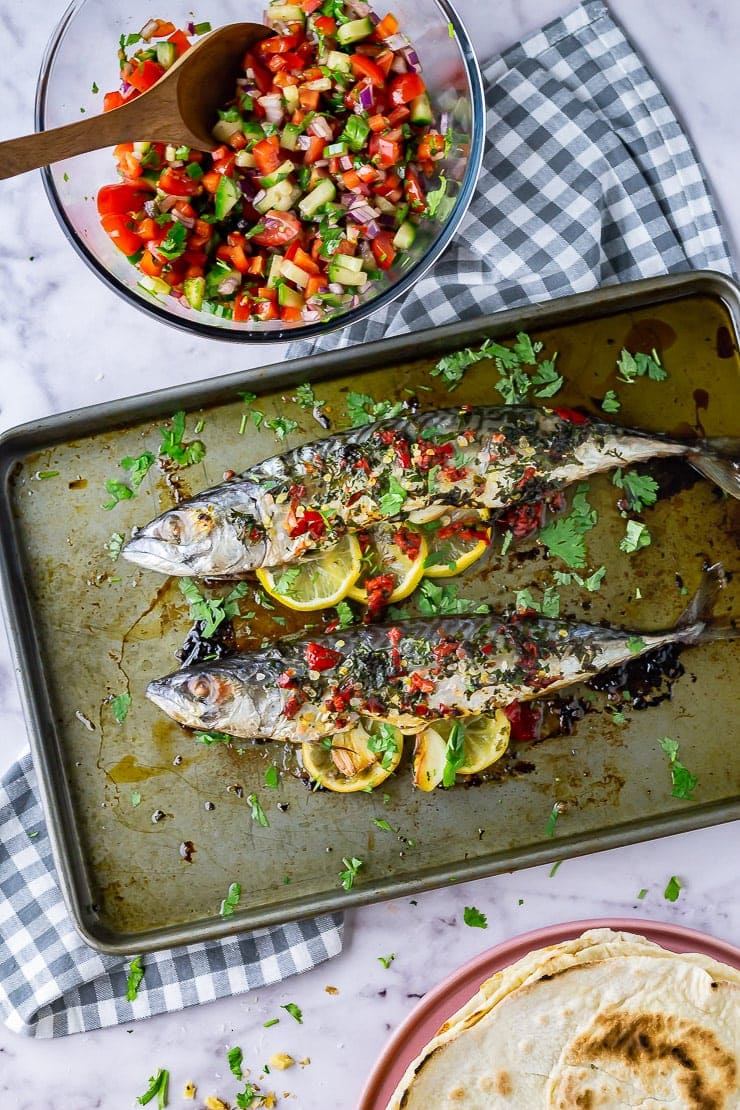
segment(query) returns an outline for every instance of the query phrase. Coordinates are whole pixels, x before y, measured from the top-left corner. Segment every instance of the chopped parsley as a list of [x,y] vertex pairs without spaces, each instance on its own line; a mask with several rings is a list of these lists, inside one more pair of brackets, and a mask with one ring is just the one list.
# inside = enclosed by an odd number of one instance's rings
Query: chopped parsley
[[340,879],[342,887],[348,892],[354,885],[355,880],[359,871],[364,865],[363,861],[356,857],[349,858],[343,857],[342,862],[345,866],[345,870],[340,872]]
[[269,827],[269,821],[255,793],[253,793],[247,797],[247,802],[250,806],[252,819],[258,824],[263,827]]
[[352,427],[357,427],[369,424],[382,419],[391,419],[399,415],[403,408],[403,402],[380,401],[376,402],[371,396],[353,391],[349,391],[347,395],[347,415]]
[[662,381],[668,376],[661,364],[659,356],[654,348],[650,354],[639,352],[632,354],[623,347],[617,362],[619,373],[618,380],[631,385],[637,378],[646,376],[650,379],[656,381]]
[[120,724],[124,722],[127,716],[132,702],[131,693],[125,692],[114,697],[111,701],[111,708],[115,721]]
[[303,1017],[302,1012],[296,1003],[289,1003],[281,1006],[288,1013],[301,1025],[303,1022]]
[[589,483],[579,483],[572,499],[570,515],[556,519],[540,531],[539,538],[550,554],[559,557],[567,566],[578,569],[584,568],[586,564],[586,545],[583,537],[585,533],[594,527],[598,519],[596,511],[592,509],[588,501]]
[[355,615],[350,605],[345,601],[339,601],[335,607],[336,609],[340,629],[345,629],[355,623]]
[[554,574],[555,581],[560,585],[566,586],[574,583],[590,592],[594,592],[598,590],[606,573],[606,566],[603,565],[589,576],[585,578],[573,571],[569,572],[555,571]]
[[299,567],[288,567],[281,575],[275,584],[275,592],[283,596],[291,597],[295,588],[297,580],[300,577],[301,571]]
[[394,961],[396,957],[396,953],[391,953],[387,956],[380,956],[376,959],[382,964],[385,969],[389,969],[390,965]]
[[272,789],[277,789],[279,785],[279,773],[278,769],[275,765],[271,765],[265,772],[264,777],[265,786]]
[[138,994],[139,988],[144,977],[145,970],[140,956],[136,956],[131,961],[128,971],[126,989],[126,997],[127,1001],[131,1002],[135,1000]]
[[122,533],[114,532],[104,547],[113,561],[117,561],[120,555],[125,542],[125,537]]
[[668,757],[672,784],[672,796],[680,799],[693,800],[693,791],[697,785],[698,781],[697,777],[690,773],[687,769],[678,759],[679,743],[673,739],[666,736],[659,741],[660,746]]
[[189,466],[201,461],[205,457],[206,451],[204,444],[199,440],[184,443],[184,436],[186,424],[186,416],[184,411],[177,411],[171,419],[170,427],[159,427],[162,438],[158,455],[170,458],[174,462],[182,466]]
[[552,807],[548,819],[546,827],[546,835],[549,837],[554,837],[555,827],[560,814],[559,804],[556,802]]
[[642,475],[629,471],[624,474],[620,468],[615,471],[612,477],[613,484],[624,492],[630,511],[639,512],[645,507],[652,505],[656,502],[659,489],[657,482],[648,475]]
[[643,652],[647,646],[645,640],[639,636],[633,636],[628,638],[626,645],[631,654],[636,656]]
[[292,419],[279,416],[264,421],[264,426],[272,430],[280,441],[284,440],[286,436],[294,431],[298,428],[298,423]]
[[473,906],[465,906],[463,916],[464,923],[470,927],[486,929],[488,926],[486,915]]
[[242,1080],[244,1077],[242,1069],[243,1059],[243,1053],[240,1047],[236,1046],[228,1050],[227,1055],[227,1059],[230,1070],[237,1079]]
[[676,902],[682,889],[682,885],[678,877],[674,875],[669,880],[664,891],[664,898],[671,902]]
[[536,600],[528,589],[517,591],[515,597],[515,607],[517,611],[522,612],[533,611],[549,618],[557,618],[560,613],[560,596],[552,586],[548,586],[543,593],[542,602]]
[[381,764],[384,770],[391,770],[395,756],[398,752],[397,733],[393,726],[385,722],[381,722],[375,731],[369,735],[367,742],[368,750],[375,754],[381,754]]
[[248,583],[243,582],[237,584],[225,598],[206,598],[201,592],[194,580],[188,577],[182,577],[178,583],[179,588],[190,608],[189,615],[191,620],[203,623],[202,635],[206,639],[211,638],[224,621],[240,615],[239,600],[249,589]]
[[105,481],[106,490],[113,499],[103,505],[104,510],[110,510],[121,501],[131,499],[139,488],[148,472],[155,462],[155,457],[151,452],[147,451],[136,457],[127,456],[120,460],[119,466],[129,474],[129,486],[112,478]]
[[157,1101],[157,1105],[160,1110],[167,1106],[167,1099],[169,1076],[169,1070],[159,1068],[155,1076],[149,1078],[149,1086],[145,1093],[138,1097],[137,1102],[141,1105],[147,1105],[156,1095]]
[[652,540],[651,534],[644,523],[633,520],[628,520],[626,526],[625,534],[620,541],[619,548],[623,553],[631,554],[651,544]]
[[442,381],[448,386],[448,391],[452,392],[462,380],[467,369],[472,365],[482,360],[492,358],[491,349],[494,344],[488,338],[476,352],[469,348],[444,356],[429,373],[434,377],[441,377]]
[[392,474],[389,479],[388,489],[385,494],[381,497],[380,504],[380,508],[382,513],[387,516],[394,516],[399,513],[403,504],[406,500],[408,496],[407,492],[404,488]]
[[454,786],[458,769],[465,764],[465,729],[459,721],[455,720],[452,725],[445,749],[445,762],[442,779],[443,786],[448,788]]
[[220,911],[220,916],[225,917],[233,915],[235,909],[238,905],[241,898],[241,885],[235,882],[230,884],[226,898],[221,902]]
[[621,407],[621,403],[615,391],[613,390],[607,390],[601,405],[602,411],[613,414],[619,411]]
[[453,583],[443,586],[439,586],[431,579],[423,579],[419,589],[418,605],[421,613],[426,616],[462,614],[471,612],[485,614],[489,612],[489,606],[457,597],[457,584]]
[[372,822],[379,829],[393,833],[395,831],[388,821],[385,819],[380,819],[374,818]]
[[174,260],[181,257],[186,248],[187,232],[185,225],[179,222],[173,222],[167,232],[165,237],[157,247],[157,251],[169,260]]
[[323,407],[326,402],[316,398],[311,384],[307,382],[297,385],[293,398],[296,404],[301,408],[308,411]]

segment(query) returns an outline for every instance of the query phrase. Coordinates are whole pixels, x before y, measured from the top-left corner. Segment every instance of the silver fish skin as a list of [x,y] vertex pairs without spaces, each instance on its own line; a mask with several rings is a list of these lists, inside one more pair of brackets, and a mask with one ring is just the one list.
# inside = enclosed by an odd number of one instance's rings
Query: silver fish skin
[[[650,634],[566,621],[525,616],[505,623],[497,616],[448,617],[352,628],[336,634],[274,644],[266,650],[187,667],[149,684],[146,695],[178,723],[198,730],[216,730],[237,737],[313,742],[351,727],[360,715],[387,720],[406,732],[416,732],[434,718],[490,714],[514,701],[530,700],[573,684],[669,643],[694,644],[707,635],[707,623],[718,592],[725,582],[722,568],[718,563],[706,571],[699,590],[672,630]],[[721,635],[737,635],[732,628]]]
[[703,447],[591,420],[576,412],[525,406],[491,406],[438,410],[380,422],[319,440],[272,458],[166,512],[136,531],[121,552],[126,559],[162,574],[231,579],[242,577],[258,568],[288,564],[332,548],[344,534],[369,528],[385,519],[419,523],[439,517],[450,505],[502,511],[521,502],[531,502],[592,474],[662,456],[685,456],[698,470],[735,497],[740,497],[740,463],[717,455]]

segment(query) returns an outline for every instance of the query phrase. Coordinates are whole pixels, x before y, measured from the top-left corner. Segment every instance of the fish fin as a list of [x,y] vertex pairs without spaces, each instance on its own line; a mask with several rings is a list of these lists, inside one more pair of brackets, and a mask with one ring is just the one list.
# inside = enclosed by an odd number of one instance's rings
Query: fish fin
[[[692,451],[687,456],[690,463],[695,469],[729,495],[740,500],[740,458],[723,457],[719,454],[700,451]],[[712,447],[716,447],[715,440]],[[737,447],[737,441],[733,441]]]
[[680,615],[675,625],[675,631],[696,629],[698,625],[703,626],[711,619],[716,602],[720,592],[726,586],[726,578],[723,565],[719,562],[704,568],[702,579],[696,592]]

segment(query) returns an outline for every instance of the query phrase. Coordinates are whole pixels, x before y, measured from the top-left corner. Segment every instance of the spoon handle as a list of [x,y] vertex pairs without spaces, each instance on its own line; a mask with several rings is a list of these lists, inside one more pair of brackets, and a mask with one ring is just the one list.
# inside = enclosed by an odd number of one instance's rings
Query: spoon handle
[[156,89],[151,89],[146,96],[138,97],[112,111],[80,120],[60,127],[0,142],[0,179],[4,179],[83,153],[124,142],[140,140],[187,142],[182,124],[174,126],[164,104],[159,104]]

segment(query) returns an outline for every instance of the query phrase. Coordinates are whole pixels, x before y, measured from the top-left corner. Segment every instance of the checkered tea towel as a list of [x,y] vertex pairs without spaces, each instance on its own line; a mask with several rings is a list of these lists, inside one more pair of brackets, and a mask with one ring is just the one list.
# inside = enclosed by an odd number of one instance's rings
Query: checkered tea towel
[[[313,343],[294,344],[291,355],[368,340],[613,282],[690,268],[731,269],[728,254],[699,164],[669,105],[600,0],[590,0],[484,68],[488,111],[486,152],[478,188],[458,235],[439,263],[404,297],[365,321]],[[0,1012],[9,1029],[44,1038],[121,1023],[258,987],[311,967],[341,951],[341,917],[331,916],[145,956],[146,973],[134,1002],[126,1002],[127,959],[102,956],[82,943],[66,913],[57,882],[29,756],[24,757],[0,785]]]
[[314,340],[292,344],[291,358],[428,327],[611,284],[677,271],[706,268],[731,273],[727,247],[697,158],[671,107],[601,0],[589,0],[483,67],[487,109],[484,160],[476,192],[456,236],[437,264],[406,294],[363,321]]
[[71,923],[59,889],[30,756],[27,752],[0,782],[0,1016],[11,1031],[47,1038],[119,1024],[258,988],[310,969],[342,951],[342,915],[327,915],[277,927],[264,928],[230,938],[143,955],[144,974],[134,1001],[127,1001],[127,981],[131,958],[105,956],[86,945]]

